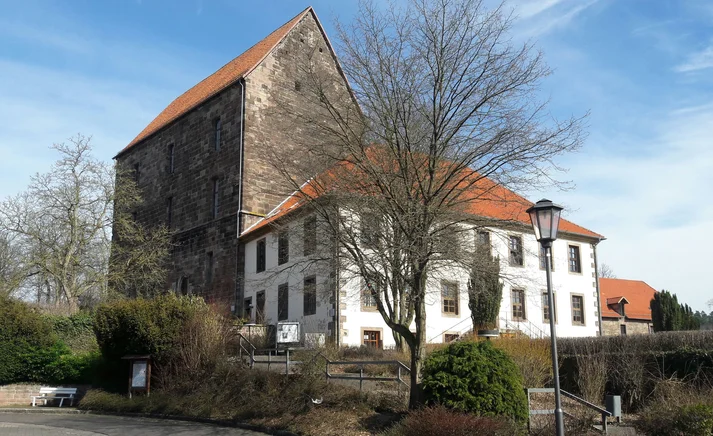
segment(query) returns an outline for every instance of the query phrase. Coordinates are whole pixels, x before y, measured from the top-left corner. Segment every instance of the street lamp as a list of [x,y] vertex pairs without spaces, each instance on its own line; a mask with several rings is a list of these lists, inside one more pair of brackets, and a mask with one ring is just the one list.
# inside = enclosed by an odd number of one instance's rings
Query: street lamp
[[526,210],[530,216],[535,234],[537,240],[545,251],[545,265],[549,307],[550,317],[549,315],[552,358],[555,398],[555,404],[556,436],[564,436],[563,412],[561,402],[557,349],[556,340],[554,306],[553,292],[551,282],[551,250],[552,242],[557,239],[560,215],[563,208],[551,202],[550,200],[542,199],[533,206]]

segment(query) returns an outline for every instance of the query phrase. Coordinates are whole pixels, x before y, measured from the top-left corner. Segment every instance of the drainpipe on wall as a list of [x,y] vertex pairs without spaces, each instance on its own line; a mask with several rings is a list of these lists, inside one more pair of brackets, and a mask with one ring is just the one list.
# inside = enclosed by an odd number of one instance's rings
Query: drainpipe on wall
[[[244,161],[243,163],[244,147],[245,113],[245,82],[242,78],[238,83],[240,87],[240,128],[239,145],[238,204],[236,218],[236,241],[239,237],[241,232],[242,215],[243,193],[243,179]],[[244,256],[240,257],[241,244],[238,240],[236,247],[235,298],[235,315],[242,315],[244,312],[243,304],[244,304]],[[239,265],[241,260],[243,265]]]
[[333,254],[332,257],[335,263],[334,266],[334,272],[335,312],[334,321],[335,341],[337,348],[341,347],[341,318],[340,295],[340,274],[337,238],[334,238]]
[[598,273],[598,266],[596,246],[604,239],[600,238],[596,243],[592,244],[593,250],[594,261],[595,271],[595,279],[597,298],[597,305],[599,328],[599,336],[603,336],[602,314],[601,313],[602,308],[601,301],[600,287]]

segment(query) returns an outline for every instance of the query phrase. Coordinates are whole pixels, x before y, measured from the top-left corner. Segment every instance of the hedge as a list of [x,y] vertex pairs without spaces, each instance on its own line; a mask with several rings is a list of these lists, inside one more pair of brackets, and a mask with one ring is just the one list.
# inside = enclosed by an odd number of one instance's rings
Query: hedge
[[0,385],[17,382],[34,381],[39,378],[39,370],[56,358],[57,354],[61,351],[61,345],[49,322],[41,315],[22,302],[4,297],[0,297]]
[[104,382],[102,386],[106,390],[118,392],[125,389],[125,379],[128,369],[126,361],[122,361],[122,357],[128,355],[150,355],[154,364],[154,371],[157,376],[161,368],[177,357],[179,339],[186,324],[200,314],[209,312],[210,308],[202,298],[181,296],[168,294],[149,299],[120,300],[100,306],[95,313],[93,327],[103,362],[99,370],[99,376]]
[[558,340],[563,389],[580,393],[581,380],[597,380],[596,374],[586,374],[593,369],[580,368],[578,362],[596,360],[604,375],[601,379],[602,387],[601,391],[608,394],[621,395],[625,411],[633,412],[643,406],[644,399],[650,396],[660,381],[668,379],[679,379],[696,386],[713,380],[713,332],[709,331],[664,332],[647,335],[636,335],[590,338],[574,338]]

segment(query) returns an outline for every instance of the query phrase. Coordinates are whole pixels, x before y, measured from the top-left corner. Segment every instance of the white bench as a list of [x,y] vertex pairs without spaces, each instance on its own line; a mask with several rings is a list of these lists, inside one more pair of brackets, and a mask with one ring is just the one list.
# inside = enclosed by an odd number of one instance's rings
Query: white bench
[[41,387],[38,396],[31,396],[32,402],[32,406],[35,407],[37,400],[44,401],[45,406],[49,400],[59,400],[59,407],[62,407],[64,400],[66,399],[70,400],[70,406],[72,406],[77,392],[77,388],[65,388],[45,387]]

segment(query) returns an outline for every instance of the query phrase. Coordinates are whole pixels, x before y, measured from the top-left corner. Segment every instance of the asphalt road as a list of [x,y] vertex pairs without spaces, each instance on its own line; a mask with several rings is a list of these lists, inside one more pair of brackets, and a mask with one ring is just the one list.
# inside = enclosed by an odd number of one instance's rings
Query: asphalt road
[[157,419],[139,418],[85,414],[78,414],[0,413],[0,436],[83,436],[112,435],[131,436],[135,435],[150,436],[188,435],[207,436],[264,436],[264,434],[248,430],[198,423]]

